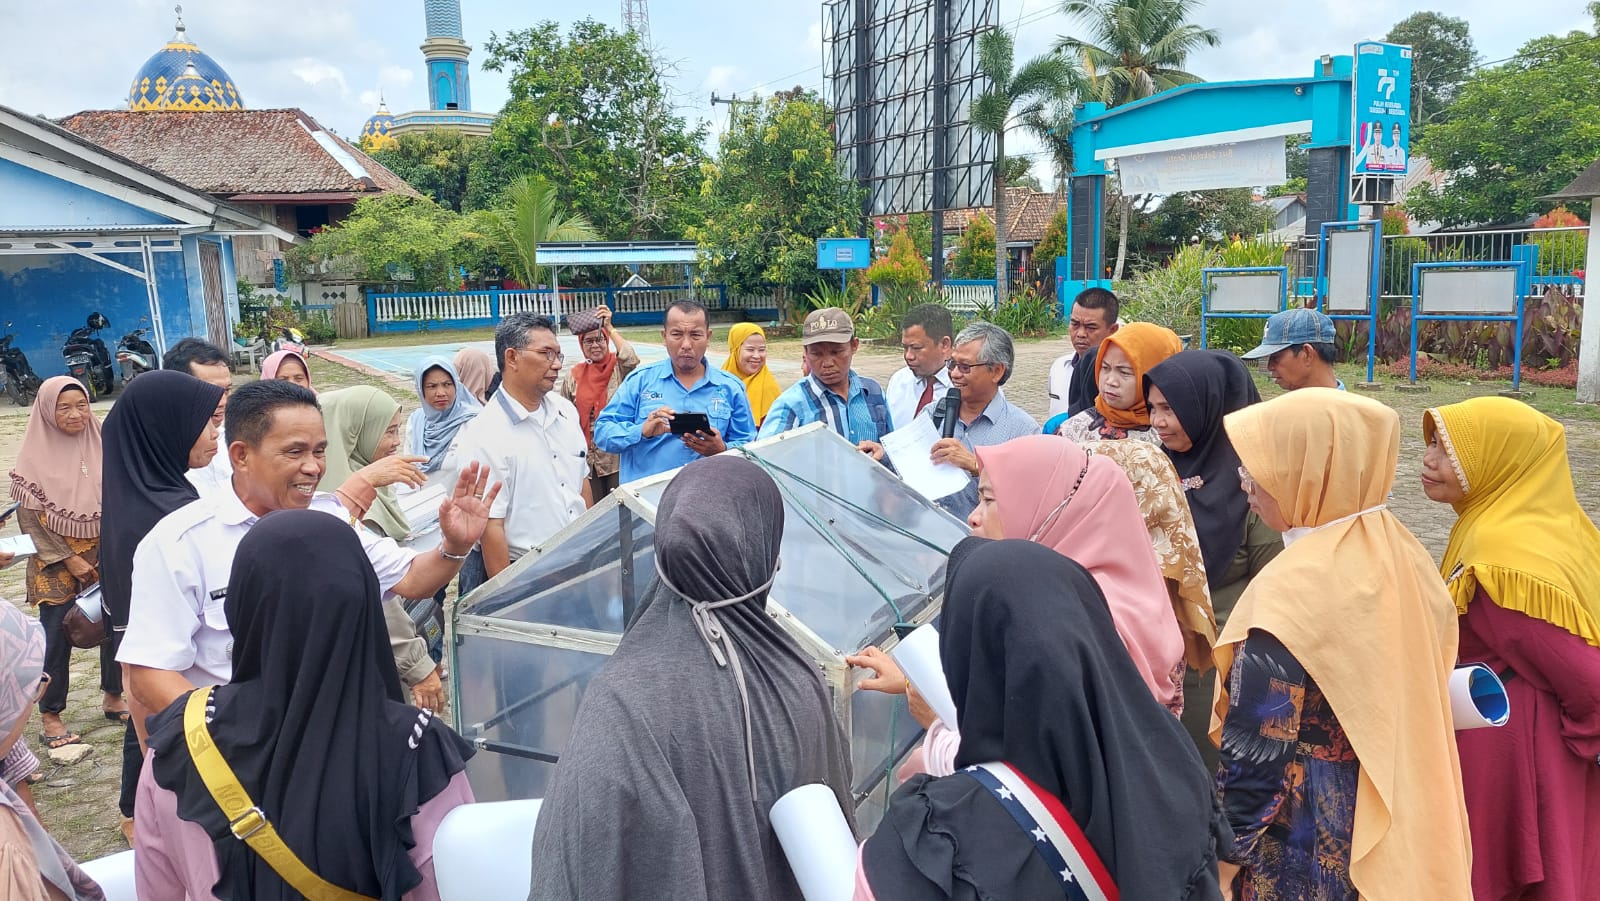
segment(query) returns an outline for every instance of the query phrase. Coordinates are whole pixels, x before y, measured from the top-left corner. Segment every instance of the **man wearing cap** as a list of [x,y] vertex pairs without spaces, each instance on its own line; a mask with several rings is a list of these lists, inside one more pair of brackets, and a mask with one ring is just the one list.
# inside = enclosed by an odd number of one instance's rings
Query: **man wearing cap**
[[620,467],[618,456],[601,450],[593,442],[593,423],[618,388],[639,364],[639,357],[630,344],[612,325],[610,309],[603,305],[591,310],[568,315],[568,328],[578,339],[584,360],[564,373],[558,392],[577,406],[579,422],[588,445],[589,480],[592,499],[597,502],[618,486]]
[[882,460],[883,452],[880,441],[893,427],[889,410],[881,387],[875,380],[856,374],[851,367],[859,342],[848,314],[840,308],[829,307],[813,311],[806,317],[802,330],[803,353],[809,365],[809,374],[783,392],[775,401],[761,427],[758,437],[766,438],[815,422],[823,422],[840,436],[877,460]]
[[1318,310],[1297,308],[1274,313],[1267,321],[1262,344],[1241,356],[1248,361],[1266,358],[1269,376],[1284,390],[1290,391],[1311,387],[1324,387],[1345,390],[1345,385],[1337,378],[1333,366],[1336,356],[1336,334],[1333,320]]

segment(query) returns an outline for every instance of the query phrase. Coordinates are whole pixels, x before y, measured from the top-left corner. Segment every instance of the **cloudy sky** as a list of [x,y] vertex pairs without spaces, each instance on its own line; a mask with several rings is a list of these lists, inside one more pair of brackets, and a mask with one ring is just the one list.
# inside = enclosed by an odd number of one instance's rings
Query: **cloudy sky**
[[[424,30],[421,0],[188,0],[183,9],[190,36],[232,74],[247,105],[257,108],[297,106],[340,134],[353,135],[376,105],[380,90],[395,113],[427,104],[419,49]],[[1322,53],[1347,53],[1355,40],[1381,37],[1394,22],[1419,9],[1437,8],[1467,19],[1484,60],[1499,60],[1533,36],[1589,27],[1583,0],[1438,0],[1423,4],[1386,0],[1304,0],[1267,4],[1259,0],[1210,0],[1194,19],[1221,32],[1222,46],[1194,57],[1191,69],[1209,80],[1306,75]],[[123,104],[133,73],[173,32],[172,0],[0,0],[0,103],[53,118],[90,108],[117,108]],[[692,119],[726,122],[727,107],[711,108],[710,96],[823,84],[818,0],[650,0],[654,45],[675,70],[672,85],[679,108]],[[561,4],[506,0],[462,0],[467,42],[480,48],[487,36],[552,18],[571,21],[586,17],[620,25],[621,0],[567,0]],[[1059,0],[1004,0],[999,6],[1002,22],[1019,30],[1019,57],[1043,51],[1073,24],[1055,11]],[[506,99],[505,77],[475,67],[472,76],[473,107],[497,111]]]

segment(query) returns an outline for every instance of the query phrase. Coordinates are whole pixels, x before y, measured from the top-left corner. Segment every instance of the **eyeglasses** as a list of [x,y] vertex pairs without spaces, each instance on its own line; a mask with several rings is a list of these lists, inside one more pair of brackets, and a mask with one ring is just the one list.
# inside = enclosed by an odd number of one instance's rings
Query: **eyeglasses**
[[946,362],[946,369],[952,372],[958,372],[964,376],[968,374],[974,369],[980,367],[989,367],[996,364],[990,363],[964,363],[958,362],[952,358]]
[[524,348],[523,352],[542,354],[550,364],[561,364],[564,360],[564,354],[558,350],[554,351],[546,349]]
[[607,343],[607,338],[603,335],[581,338],[581,344],[585,347],[604,347]]
[[1242,491],[1248,494],[1254,493],[1257,487],[1256,483],[1248,472],[1243,466],[1238,466],[1237,471]]

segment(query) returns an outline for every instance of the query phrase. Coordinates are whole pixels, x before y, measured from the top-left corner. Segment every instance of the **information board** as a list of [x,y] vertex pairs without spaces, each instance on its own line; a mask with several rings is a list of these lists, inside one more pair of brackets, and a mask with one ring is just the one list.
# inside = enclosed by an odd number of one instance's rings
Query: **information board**
[[871,240],[867,238],[833,238],[817,240],[817,268],[821,270],[847,270],[868,268],[872,261]]
[[1356,44],[1354,49],[1353,102],[1351,137],[1352,175],[1404,177],[1409,167],[1409,139],[1413,53],[1408,46],[1369,41]]

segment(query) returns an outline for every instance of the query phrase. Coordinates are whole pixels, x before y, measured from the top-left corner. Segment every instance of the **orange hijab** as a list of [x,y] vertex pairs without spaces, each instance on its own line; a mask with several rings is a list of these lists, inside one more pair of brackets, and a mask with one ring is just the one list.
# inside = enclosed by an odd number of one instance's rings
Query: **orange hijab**
[[1182,339],[1170,329],[1150,323],[1136,322],[1122,327],[1103,341],[1098,352],[1094,377],[1097,379],[1108,345],[1114,345],[1126,355],[1133,367],[1133,382],[1138,395],[1137,403],[1125,410],[1111,408],[1102,397],[1096,396],[1095,408],[1109,425],[1124,429],[1149,428],[1150,420],[1143,386],[1145,377],[1149,370],[1168,358],[1182,351]]

